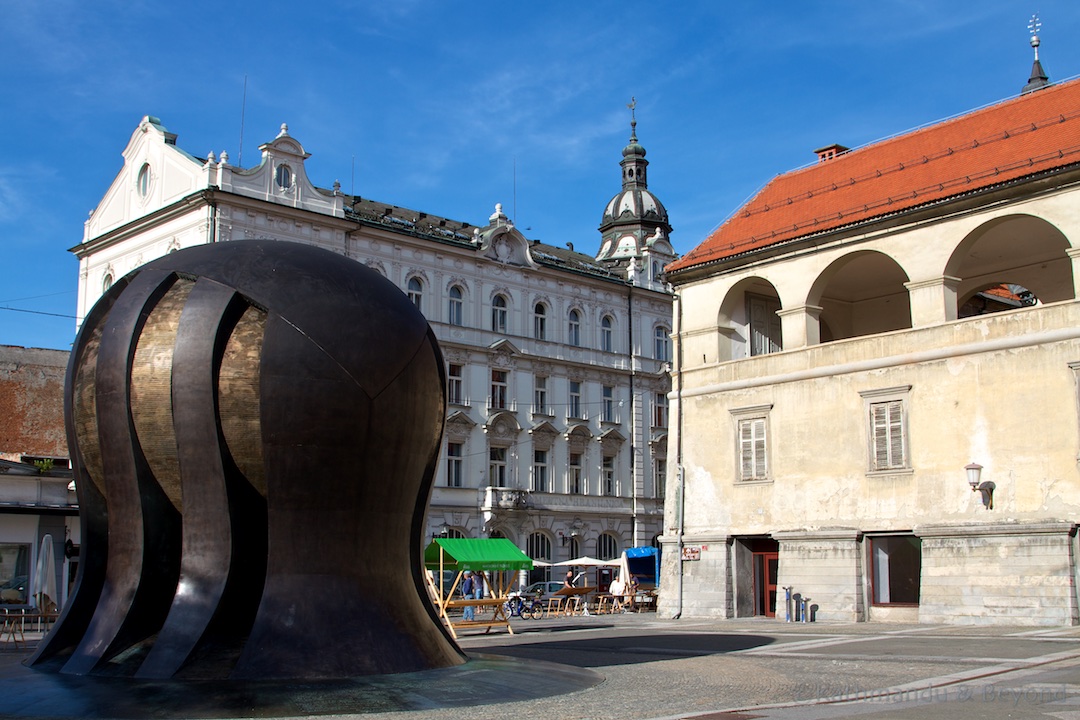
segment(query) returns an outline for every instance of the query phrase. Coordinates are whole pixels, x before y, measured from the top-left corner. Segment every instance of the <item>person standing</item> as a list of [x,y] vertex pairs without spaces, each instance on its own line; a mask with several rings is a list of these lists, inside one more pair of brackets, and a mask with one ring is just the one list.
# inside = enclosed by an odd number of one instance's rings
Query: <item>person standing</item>
[[[465,571],[464,578],[461,589],[464,599],[469,600],[474,598],[476,582],[471,571]],[[472,605],[465,605],[463,609],[463,621],[471,621],[475,619],[475,607]]]
[[625,586],[621,576],[616,576],[609,586],[609,592],[612,597],[613,604],[615,609],[620,612],[625,612],[623,595],[625,591]]

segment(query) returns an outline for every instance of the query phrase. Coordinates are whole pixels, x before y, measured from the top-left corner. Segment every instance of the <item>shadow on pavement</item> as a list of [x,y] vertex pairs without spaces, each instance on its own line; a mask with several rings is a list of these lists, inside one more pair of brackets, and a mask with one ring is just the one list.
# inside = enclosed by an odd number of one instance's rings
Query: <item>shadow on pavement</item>
[[474,652],[533,660],[544,660],[585,668],[632,664],[728,653],[760,647],[775,642],[772,637],[743,634],[734,635],[712,634],[684,634],[670,633],[586,639],[562,640],[548,639],[534,643],[520,643],[500,645],[486,645],[480,648],[466,650],[470,655]]

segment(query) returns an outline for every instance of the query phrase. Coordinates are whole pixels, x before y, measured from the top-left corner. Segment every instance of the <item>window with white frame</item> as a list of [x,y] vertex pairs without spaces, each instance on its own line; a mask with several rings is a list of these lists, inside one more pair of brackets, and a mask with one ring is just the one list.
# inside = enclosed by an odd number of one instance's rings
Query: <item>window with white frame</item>
[[583,463],[582,453],[569,453],[568,470],[568,493],[573,494],[584,494],[583,471]]
[[617,423],[616,416],[614,394],[615,390],[613,386],[604,385],[602,388],[602,421],[610,423]]
[[539,340],[547,340],[547,329],[546,325],[547,315],[547,307],[542,303],[536,303],[534,308],[533,325],[533,338]]
[[275,180],[278,187],[284,190],[290,188],[292,184],[292,172],[288,165],[282,164],[277,167],[275,175]]
[[503,488],[507,487],[507,447],[491,447],[489,451],[489,486]]
[[600,337],[601,343],[601,350],[608,352],[614,352],[613,327],[613,321],[610,316],[606,315],[601,319],[601,333]]
[[408,280],[407,287],[407,296],[417,309],[422,311],[423,287],[422,281],[418,277],[413,277]]
[[567,341],[570,346],[580,346],[581,322],[581,314],[576,310],[570,310],[568,317],[568,336]]
[[603,494],[607,496],[617,496],[618,491],[615,474],[615,460],[614,456],[605,455],[602,459],[602,482]]
[[544,534],[540,532],[535,532],[530,534],[527,540],[526,554],[531,558],[535,560],[549,561],[552,560],[552,548],[550,539]]
[[666,428],[668,425],[668,401],[666,393],[660,392],[654,394],[653,419],[653,428]]
[[569,391],[567,413],[568,419],[582,419],[582,390],[580,381],[571,380],[569,383]]
[[490,397],[489,408],[494,409],[507,409],[508,383],[508,371],[499,369],[491,369],[491,393]]
[[605,532],[598,537],[597,544],[597,557],[602,560],[612,560],[619,556],[620,552],[618,539],[609,533]]
[[736,456],[738,464],[736,476],[740,482],[761,482],[771,480],[769,464],[768,419],[772,404],[731,410],[735,425],[736,437]]
[[452,442],[448,442],[447,447],[446,484],[449,487],[454,487],[458,488],[463,487],[463,480],[464,476],[463,465],[464,452],[463,443]]
[[448,322],[450,325],[463,326],[463,318],[464,294],[460,286],[454,285],[449,289],[448,298]]
[[491,318],[491,331],[504,334],[507,332],[508,310],[507,300],[503,295],[499,294],[492,299]]
[[870,473],[905,471],[910,469],[910,452],[907,428],[907,402],[910,392],[911,386],[900,386],[889,388],[859,392],[863,399],[867,422],[868,469]]
[[451,363],[448,366],[448,403],[453,404],[460,405],[464,404],[463,381],[463,365],[459,364]]
[[654,359],[662,362],[666,362],[670,360],[669,349],[669,330],[665,327],[659,326],[654,329]]
[[549,477],[548,454],[548,450],[534,450],[534,455],[532,485],[533,492],[540,492],[544,493],[549,492]]
[[667,464],[665,458],[654,458],[654,493],[656,498],[662,499],[665,497],[666,487]]
[[548,403],[547,378],[542,376],[538,376],[534,378],[534,391],[533,414],[550,415],[550,410]]

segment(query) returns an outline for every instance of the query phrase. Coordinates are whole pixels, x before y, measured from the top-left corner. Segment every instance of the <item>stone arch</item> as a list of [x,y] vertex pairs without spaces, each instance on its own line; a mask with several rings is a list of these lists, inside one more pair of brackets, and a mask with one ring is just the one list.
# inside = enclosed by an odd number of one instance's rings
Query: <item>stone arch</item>
[[[1073,266],[1068,252],[1072,246],[1068,238],[1053,224],[1039,217],[1025,214],[1013,214],[991,220],[974,229],[957,245],[946,264],[944,276],[956,279],[957,308],[962,308],[980,293],[1005,287],[1006,291],[1028,304],[1062,301],[1075,298]],[[1008,304],[997,309],[1012,309]],[[967,311],[968,315],[981,313]],[[1028,302],[1027,291],[1032,295]]]
[[912,327],[909,292],[905,284],[910,280],[903,268],[890,255],[874,250],[860,250],[843,255],[834,261],[822,271],[813,284],[807,298],[807,307],[820,308],[819,324],[820,342],[826,342]]
[[779,317],[776,313],[783,307],[778,290],[769,280],[758,276],[753,276],[741,280],[730,288],[719,308],[717,320],[718,337],[717,358],[720,362],[783,350],[782,334]]

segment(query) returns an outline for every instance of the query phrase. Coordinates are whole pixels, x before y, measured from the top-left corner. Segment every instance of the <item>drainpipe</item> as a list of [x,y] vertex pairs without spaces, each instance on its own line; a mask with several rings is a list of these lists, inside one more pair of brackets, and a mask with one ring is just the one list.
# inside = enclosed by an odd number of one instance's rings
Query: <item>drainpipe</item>
[[636,412],[635,379],[636,372],[635,361],[635,350],[633,342],[633,307],[632,300],[633,286],[629,285],[627,299],[628,305],[628,343],[630,366],[629,388],[630,398],[629,409],[632,428],[630,443],[630,478],[632,498],[631,533],[632,544],[635,548],[640,545],[639,538],[639,526],[638,517],[639,505],[638,488],[636,482],[636,456],[637,448],[635,442],[638,438],[638,432],[644,433],[644,427],[636,426],[637,418]]
[[208,243],[214,243],[218,242],[217,232],[218,222],[218,206],[214,198],[212,188],[208,195],[209,222]]
[[672,619],[680,619],[683,607],[684,580],[682,555],[684,544],[685,479],[683,461],[683,445],[684,417],[682,405],[682,388],[683,384],[681,371],[683,354],[681,340],[681,332],[683,313],[680,297],[676,294],[674,300],[676,307],[676,324],[675,335],[677,348],[675,373],[676,379],[676,405],[678,421],[676,430],[678,434],[676,453],[676,460],[678,481],[677,518],[677,555],[676,559],[677,577],[676,610]]

